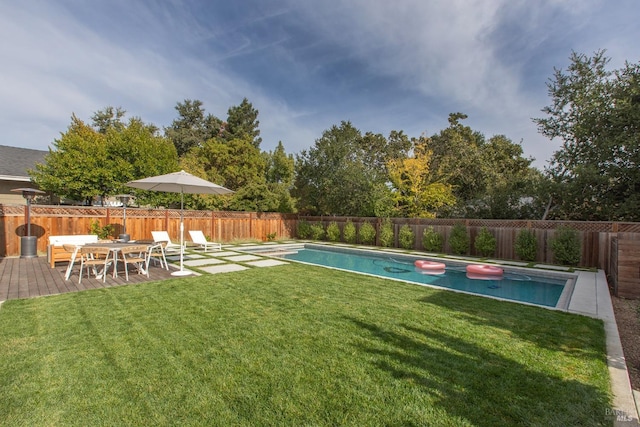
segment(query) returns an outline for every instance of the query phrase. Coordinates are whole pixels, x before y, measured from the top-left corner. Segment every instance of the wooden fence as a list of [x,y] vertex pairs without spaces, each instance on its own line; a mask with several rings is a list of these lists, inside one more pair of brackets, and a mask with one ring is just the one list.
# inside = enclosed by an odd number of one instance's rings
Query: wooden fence
[[[625,240],[640,240],[640,223],[605,222],[562,221],[510,220],[458,219],[419,219],[391,218],[395,239],[394,247],[398,247],[398,236],[400,228],[406,224],[410,226],[415,236],[414,249],[422,250],[422,237],[425,229],[431,227],[445,238],[444,253],[451,253],[449,238],[453,225],[460,224],[465,226],[470,239],[470,255],[478,255],[473,244],[478,233],[484,226],[497,239],[495,258],[506,260],[519,260],[515,252],[515,240],[521,230],[528,229],[535,233],[537,244],[537,262],[553,264],[555,260],[551,248],[551,241],[559,227],[564,226],[577,230],[581,244],[581,259],[579,267],[596,267],[608,272],[612,241],[615,237]],[[378,235],[383,220],[379,218],[336,217],[309,217],[299,217],[310,224],[322,224],[325,228],[334,220],[342,231],[347,220],[352,221],[358,230],[365,221],[375,226]]]
[[[268,213],[184,210],[184,226],[185,240],[190,240],[188,230],[200,230],[213,241],[226,242],[242,240],[266,240],[270,237],[281,239],[295,236],[297,216],[275,213]],[[37,249],[40,254],[46,253],[49,235],[91,234],[91,224],[96,221],[100,226],[113,225],[115,237],[123,232],[124,209],[109,207],[84,207],[31,205],[31,234],[38,237]],[[126,230],[133,240],[151,239],[151,230],[166,230],[172,239],[179,241],[181,211],[174,209],[156,209],[126,208]],[[0,257],[20,255],[20,237],[26,234],[26,206],[8,205],[0,205]]]
[[[514,220],[430,219],[392,218],[392,223],[396,240],[394,246],[398,246],[397,236],[401,227],[406,224],[410,226],[416,237],[414,249],[422,250],[422,236],[425,229],[430,226],[444,237],[444,253],[450,253],[449,238],[454,225],[461,224],[465,226],[470,238],[470,255],[477,255],[473,243],[480,229],[485,226],[498,242],[494,258],[508,260],[518,260],[514,247],[517,236],[522,229],[529,229],[535,234],[538,246],[536,261],[540,263],[555,263],[550,243],[559,227],[564,226],[577,230],[581,243],[581,258],[579,266],[603,269],[615,280],[619,274],[640,263],[640,252],[630,249],[633,245],[622,242],[640,241],[640,223]],[[302,220],[325,227],[335,221],[342,230],[347,221],[352,221],[358,230],[365,221],[376,227],[377,236],[383,221],[379,218],[300,216],[290,214],[184,210],[185,237],[188,241],[188,230],[202,230],[205,235],[215,241],[226,242],[241,240],[265,240],[269,238],[284,239],[297,237],[297,223]],[[49,235],[89,234],[92,222],[96,221],[102,226],[112,224],[116,236],[123,232],[124,209],[109,207],[82,207],[33,205],[31,209],[31,234],[38,237],[38,253],[45,253]],[[172,239],[179,240],[180,209],[156,209],[126,208],[127,233],[134,239],[150,239],[152,230],[167,230]],[[0,205],[0,257],[20,255],[20,236],[26,235],[26,206],[12,205]],[[617,261],[624,259],[625,267],[618,270]]]

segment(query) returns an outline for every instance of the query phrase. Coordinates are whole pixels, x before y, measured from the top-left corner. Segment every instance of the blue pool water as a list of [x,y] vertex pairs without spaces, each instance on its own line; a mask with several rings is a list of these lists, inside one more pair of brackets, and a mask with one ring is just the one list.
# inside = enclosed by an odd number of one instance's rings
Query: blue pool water
[[467,277],[464,265],[448,265],[444,275],[433,275],[422,272],[413,265],[415,258],[392,254],[367,254],[340,248],[317,249],[313,248],[298,249],[294,252],[288,252],[279,256],[283,258],[322,266],[331,267],[362,273],[402,280],[425,285],[431,285],[478,294],[550,307],[555,307],[563,291],[566,279],[545,278],[506,272],[502,278],[497,280],[471,279]]

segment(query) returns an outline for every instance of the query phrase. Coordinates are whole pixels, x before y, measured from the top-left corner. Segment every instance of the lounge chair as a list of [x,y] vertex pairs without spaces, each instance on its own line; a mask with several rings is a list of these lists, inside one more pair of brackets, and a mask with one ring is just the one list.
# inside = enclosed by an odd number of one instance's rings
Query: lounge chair
[[169,251],[173,250],[180,251],[180,244],[176,243],[172,243],[170,238],[168,232],[164,231],[152,231],[153,240],[158,243],[161,242],[166,242],[166,246],[164,247],[165,251]]
[[210,248],[214,250],[221,250],[221,243],[211,242],[207,240],[202,231],[191,231],[190,229],[189,233],[191,237],[192,242],[197,245],[201,248],[206,252]]

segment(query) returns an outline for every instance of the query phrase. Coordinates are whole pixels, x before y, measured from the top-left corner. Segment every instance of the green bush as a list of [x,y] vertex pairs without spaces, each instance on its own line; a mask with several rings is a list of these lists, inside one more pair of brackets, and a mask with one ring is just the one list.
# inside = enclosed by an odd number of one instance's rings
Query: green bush
[[461,224],[457,224],[452,227],[451,233],[449,239],[449,243],[452,253],[459,255],[467,254],[469,250],[470,240],[465,226]]
[[523,230],[517,235],[515,243],[515,251],[517,256],[521,259],[525,261],[535,261],[537,257],[537,242],[536,237],[533,231],[527,229]]
[[423,234],[422,243],[425,250],[432,252],[443,252],[443,247],[444,241],[442,235],[435,231],[432,226],[430,226],[424,230]]
[[575,266],[579,263],[581,256],[581,246],[577,230],[567,227],[559,227],[556,231],[555,237],[551,239],[551,246],[556,262],[557,262],[563,265]]
[[325,230],[322,224],[320,223],[316,223],[311,226],[311,238],[314,240],[323,240],[325,236]]
[[101,226],[99,220],[93,220],[90,225],[90,234],[94,234],[98,236],[98,239],[106,239],[113,235],[114,229],[115,228],[113,224],[108,224],[104,226]]
[[368,222],[364,222],[360,227],[359,232],[359,237],[360,243],[370,245],[375,242],[376,233],[375,229],[372,224]]
[[415,234],[412,229],[407,223],[400,228],[398,237],[399,241],[399,246],[404,249],[414,249],[415,243]]
[[340,234],[340,229],[337,223],[338,222],[332,221],[327,227],[326,233],[327,235],[327,239],[332,242],[336,242],[340,241],[341,233]]
[[394,243],[394,235],[393,226],[389,218],[385,218],[382,223],[380,230],[380,243],[382,247],[392,247]]
[[494,254],[496,249],[496,238],[488,231],[486,227],[482,227],[480,231],[476,237],[474,243],[476,250],[481,256],[486,257],[490,256]]
[[303,239],[309,239],[311,236],[311,226],[308,222],[304,220],[299,220],[297,226],[297,234],[298,238]]
[[344,227],[343,232],[343,237],[345,242],[348,243],[352,244],[356,242],[356,237],[357,235],[355,226],[351,220],[347,220]]

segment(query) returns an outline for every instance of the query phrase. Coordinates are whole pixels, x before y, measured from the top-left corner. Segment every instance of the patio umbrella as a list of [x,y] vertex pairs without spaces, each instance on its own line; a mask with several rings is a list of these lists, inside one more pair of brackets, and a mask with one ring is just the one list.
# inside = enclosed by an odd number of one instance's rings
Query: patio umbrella
[[180,270],[171,274],[176,275],[187,275],[191,273],[184,270],[183,264],[184,242],[184,232],[183,211],[184,193],[193,194],[212,194],[221,195],[234,193],[233,191],[183,171],[131,181],[125,184],[131,187],[151,191],[172,192],[181,193],[180,228]]

